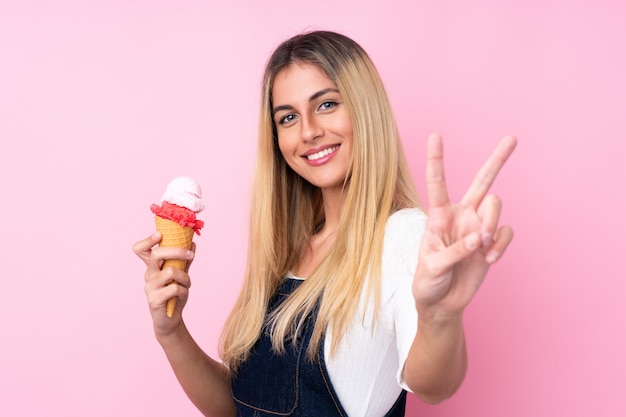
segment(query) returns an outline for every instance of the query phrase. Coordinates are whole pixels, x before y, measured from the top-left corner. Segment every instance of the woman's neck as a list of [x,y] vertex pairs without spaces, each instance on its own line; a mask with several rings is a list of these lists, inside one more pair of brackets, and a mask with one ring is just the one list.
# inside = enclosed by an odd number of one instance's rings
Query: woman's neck
[[324,223],[320,225],[304,247],[295,266],[292,271],[296,276],[306,278],[314,271],[325,258],[334,244],[340,217],[345,201],[346,189],[322,189],[323,204],[324,210]]
[[337,229],[342,210],[343,210],[347,192],[347,188],[343,188],[335,187],[337,188],[322,189],[322,193],[324,213],[324,223],[318,232],[318,234],[324,234],[333,232]]

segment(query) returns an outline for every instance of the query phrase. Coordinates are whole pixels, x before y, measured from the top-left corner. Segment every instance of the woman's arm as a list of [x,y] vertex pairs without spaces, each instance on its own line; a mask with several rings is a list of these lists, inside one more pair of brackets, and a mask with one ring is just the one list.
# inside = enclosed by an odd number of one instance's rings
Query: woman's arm
[[195,342],[185,326],[182,322],[175,333],[167,336],[162,336],[157,338],[163,349],[181,386],[194,405],[206,416],[236,416],[236,411],[231,391],[229,371],[225,366],[209,357]]
[[[206,416],[229,417],[237,415],[230,387],[230,377],[228,369],[218,362],[206,355],[193,339],[187,329],[182,318],[182,311],[187,301],[189,288],[191,283],[187,271],[171,268],[160,269],[165,259],[187,259],[187,270],[194,256],[195,245],[189,250],[171,247],[155,247],[162,237],[158,232],[136,243],[133,248],[134,252],[147,264],[145,275],[145,288],[156,337],[167,357],[182,388],[197,408]],[[166,310],[167,299],[178,297],[173,317],[167,317]]]
[[464,379],[467,367],[467,356],[462,317],[436,318],[424,319],[421,314],[418,320],[418,331],[410,350],[404,368],[404,380],[414,393],[427,403],[436,404],[450,397],[458,388]]
[[513,237],[513,230],[507,226],[498,227],[501,203],[498,197],[486,194],[498,173],[516,146],[516,138],[506,136],[498,145],[491,156],[477,174],[462,200],[456,204],[452,204],[448,197],[443,166],[443,148],[441,138],[437,135],[431,135],[428,142],[426,179],[429,208],[426,229],[419,249],[419,260],[413,283],[413,293],[418,314],[418,330],[404,367],[404,378],[410,388],[426,402],[440,402],[453,394],[463,381],[467,367],[467,357],[463,323],[463,312],[480,287],[491,265],[501,257]]

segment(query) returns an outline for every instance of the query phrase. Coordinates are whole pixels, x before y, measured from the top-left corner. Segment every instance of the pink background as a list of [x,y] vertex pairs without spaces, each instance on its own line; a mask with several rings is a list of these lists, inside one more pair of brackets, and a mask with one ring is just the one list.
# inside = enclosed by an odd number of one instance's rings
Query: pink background
[[622,195],[626,176],[626,3],[620,0],[462,1],[213,1],[2,1],[0,5],[0,212],[5,221],[1,242],[0,414],[8,416],[199,416],[179,387],[153,335],[143,291],[143,266],[130,250],[133,243],[154,230],[149,208],[173,176],[190,175],[200,180],[208,200],[206,232],[197,239],[199,254],[192,270],[193,288],[185,319],[200,345],[214,355],[221,326],[239,287],[245,257],[248,205],[255,144],[260,78],[267,55],[283,39],[307,28],[338,30],[355,38],[371,53],[386,83],[419,188],[423,190],[425,138],[435,130],[444,136],[449,187],[457,199],[499,138],[511,132],[519,137],[519,147],[493,188],[504,200],[503,221],[515,227],[516,237],[504,259],[495,267],[465,316],[471,361],[465,383],[454,398],[434,408],[410,399],[408,416],[626,416],[624,396],[626,363],[626,256],[623,250],[626,204]]

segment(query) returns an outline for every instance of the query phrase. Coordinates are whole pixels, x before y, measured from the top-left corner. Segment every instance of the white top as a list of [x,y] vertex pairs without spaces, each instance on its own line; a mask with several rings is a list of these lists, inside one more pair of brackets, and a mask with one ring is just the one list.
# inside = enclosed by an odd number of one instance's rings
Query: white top
[[386,227],[383,250],[381,297],[377,321],[372,324],[373,308],[373,300],[370,300],[365,322],[362,315],[365,307],[365,294],[362,294],[359,310],[355,316],[352,324],[341,341],[337,352],[331,357],[330,352],[332,329],[327,330],[324,353],[327,369],[338,398],[349,416],[379,417],[385,414],[395,402],[403,389],[409,390],[404,381],[402,371],[417,330],[417,314],[412,293],[412,283],[418,260],[418,250],[426,226],[426,215],[418,209],[403,209],[389,217]]

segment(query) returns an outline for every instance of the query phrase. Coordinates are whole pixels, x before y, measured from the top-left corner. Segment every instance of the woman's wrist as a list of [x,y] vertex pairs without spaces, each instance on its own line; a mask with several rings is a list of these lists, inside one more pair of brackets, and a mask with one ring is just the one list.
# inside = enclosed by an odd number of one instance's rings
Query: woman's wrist
[[452,310],[437,306],[416,306],[418,314],[418,325],[438,328],[441,327],[445,327],[463,325],[463,310]]
[[177,326],[169,329],[159,329],[155,327],[155,336],[159,344],[164,348],[179,343],[188,336],[188,332],[185,325],[182,319]]

